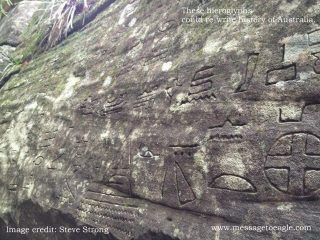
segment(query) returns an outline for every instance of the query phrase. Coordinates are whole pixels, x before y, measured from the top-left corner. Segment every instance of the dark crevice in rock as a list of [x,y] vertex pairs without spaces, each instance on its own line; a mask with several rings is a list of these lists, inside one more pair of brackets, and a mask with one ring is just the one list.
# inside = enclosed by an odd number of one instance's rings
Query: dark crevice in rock
[[4,76],[0,79],[0,89],[8,82],[11,77],[19,73],[20,71],[20,67],[16,67],[18,68],[12,70],[11,72]]
[[106,9],[117,0],[104,0],[101,4],[95,7],[88,13],[89,14],[84,16],[84,19],[82,19],[82,17],[79,19],[74,23],[74,27],[68,32],[68,36],[69,35],[80,30],[87,24],[95,19],[98,15],[98,14],[102,12]]
[[[17,209],[15,215],[17,216],[7,215],[5,217],[6,221],[0,217],[0,240],[50,240],[54,238],[56,240],[88,240],[86,239],[95,240],[119,240],[111,234],[107,234],[99,233],[95,234],[79,232],[81,233],[29,233],[31,232],[25,233],[25,229],[53,227],[58,230],[60,226],[68,228],[82,228],[83,226],[92,227],[88,225],[80,225],[71,214],[65,214],[58,210],[52,209],[45,211],[41,206],[29,200],[22,203]],[[131,240],[179,240],[179,238],[173,238],[161,232],[149,231]],[[20,229],[20,233],[7,233],[8,228]]]
[[6,41],[7,42],[2,42],[0,43],[0,47],[5,46],[16,47],[20,44],[14,42]]
[[[60,226],[68,228],[81,228],[85,226],[93,228],[92,226],[86,225],[81,225],[76,221],[72,215],[63,213],[59,210],[51,209],[49,211],[45,211],[41,206],[29,200],[24,202],[18,207],[16,211],[15,216],[6,216],[6,222],[0,218],[0,240],[53,240],[51,239],[59,240],[66,240],[64,239],[73,240],[119,240],[111,234],[95,233],[85,233],[81,231],[78,233],[58,233]],[[7,227],[16,228],[41,228],[52,227],[57,229],[57,233],[32,233],[30,232],[26,234],[14,233],[7,233]]]
[[7,216],[7,224],[1,217],[0,220],[0,239],[3,240],[13,240],[11,239],[18,240],[28,240],[27,236],[23,234],[17,233],[13,233],[7,234],[6,231],[7,227],[13,228],[17,228],[18,227],[11,217],[9,216]]

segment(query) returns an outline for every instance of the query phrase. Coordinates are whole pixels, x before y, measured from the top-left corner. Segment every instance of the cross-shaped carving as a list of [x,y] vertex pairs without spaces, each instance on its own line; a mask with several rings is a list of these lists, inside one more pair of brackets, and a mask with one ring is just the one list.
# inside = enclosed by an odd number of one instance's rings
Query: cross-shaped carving
[[[265,169],[288,169],[288,188],[286,192],[289,194],[295,195],[302,196],[306,194],[304,187],[305,177],[305,170],[320,170],[320,155],[311,154],[307,154],[306,148],[307,146],[307,141],[308,133],[295,133],[291,135],[291,144],[290,148],[291,152],[290,155],[268,155],[265,165]],[[309,136],[316,137],[311,135]]]

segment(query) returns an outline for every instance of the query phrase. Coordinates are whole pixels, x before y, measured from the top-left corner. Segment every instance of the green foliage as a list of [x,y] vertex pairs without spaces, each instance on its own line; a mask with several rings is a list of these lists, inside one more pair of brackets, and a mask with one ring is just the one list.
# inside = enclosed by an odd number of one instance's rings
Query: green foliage
[[10,1],[12,0],[0,0],[0,19],[5,15],[6,15],[7,11],[7,7],[8,8],[14,4]]
[[[87,10],[93,6],[99,0],[23,0],[24,3],[38,2],[42,3],[39,9],[35,13],[26,30],[22,33],[21,38],[25,40],[19,45],[13,54],[15,59],[21,59],[17,62],[24,62],[25,60],[32,59],[34,55],[55,46],[65,38],[70,32],[74,26],[73,25],[79,26],[86,16]],[[22,0],[0,0],[0,6],[7,5],[6,1],[10,1],[11,7],[12,8],[16,3]],[[10,8],[6,7],[7,11]]]
[[0,81],[9,74],[17,69],[21,65],[21,61],[10,56],[6,52],[2,51],[0,51],[0,58],[5,62],[7,62],[7,64],[1,72],[0,70]]
[[[73,27],[73,23],[76,15],[82,14],[88,10],[90,6],[86,0],[40,0],[38,1],[43,2],[44,6],[41,11],[41,14],[37,16],[37,22],[36,27],[37,31],[43,34],[44,30],[46,32],[40,44],[41,46],[45,45],[45,50],[54,46],[67,36],[67,35]],[[97,1],[95,0],[91,0],[91,5]],[[26,2],[29,0],[23,0]]]
[[52,47],[58,43],[62,38],[67,36],[68,32],[73,28],[73,24],[74,18],[77,13],[77,10],[81,12],[85,11],[89,8],[87,0],[64,0],[57,3],[56,9],[54,5],[56,2],[56,0],[52,0],[52,6],[50,6],[50,12],[49,21],[53,24],[48,35],[47,42],[47,47]]
[[8,62],[10,63],[8,64],[17,65],[21,64],[21,61],[20,60],[10,56],[10,55],[5,52],[0,50],[0,58],[5,61]]

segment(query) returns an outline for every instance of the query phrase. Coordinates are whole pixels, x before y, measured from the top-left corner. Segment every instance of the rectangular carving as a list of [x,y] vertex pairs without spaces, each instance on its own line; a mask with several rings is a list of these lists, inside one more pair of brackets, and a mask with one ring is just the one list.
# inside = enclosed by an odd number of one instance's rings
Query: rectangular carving
[[309,43],[310,46],[318,44],[320,44],[320,29],[318,29],[313,31],[312,31],[308,33],[308,37]]
[[267,71],[266,85],[270,85],[278,83],[276,82],[295,80],[296,78],[296,64],[291,64],[289,65],[283,66],[272,69]]
[[249,53],[247,56],[246,70],[245,71],[244,77],[241,82],[237,88],[235,92],[243,92],[247,90],[250,84],[255,72],[258,60],[259,53]]

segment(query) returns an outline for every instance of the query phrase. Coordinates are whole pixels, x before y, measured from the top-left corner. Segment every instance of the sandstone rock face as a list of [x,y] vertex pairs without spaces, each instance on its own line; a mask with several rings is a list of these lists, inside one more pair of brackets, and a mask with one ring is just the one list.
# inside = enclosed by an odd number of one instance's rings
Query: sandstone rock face
[[15,46],[21,43],[21,39],[20,37],[21,33],[25,30],[29,23],[33,15],[40,7],[42,5],[40,1],[23,1],[18,3],[16,7],[4,18],[1,19],[0,24],[0,33],[1,31],[0,40],[0,45],[5,45]]
[[[22,64],[20,72],[12,76],[0,90],[0,225],[28,227],[40,226],[87,226],[108,228],[110,235],[99,235],[102,239],[316,239],[319,235],[320,141],[320,48],[319,11],[316,1],[249,1],[214,1],[132,0],[115,2],[102,11],[80,31],[76,31],[57,46]],[[307,16],[315,18],[313,23],[263,23],[182,23],[182,8],[199,6],[215,8],[251,8],[257,16]],[[212,227],[219,226],[312,226],[312,231],[218,231]],[[29,236],[17,235],[17,239],[53,239],[51,234],[34,234]],[[88,239],[88,235],[61,234],[54,235],[59,239]],[[1,233],[4,239],[12,239],[8,235]]]

